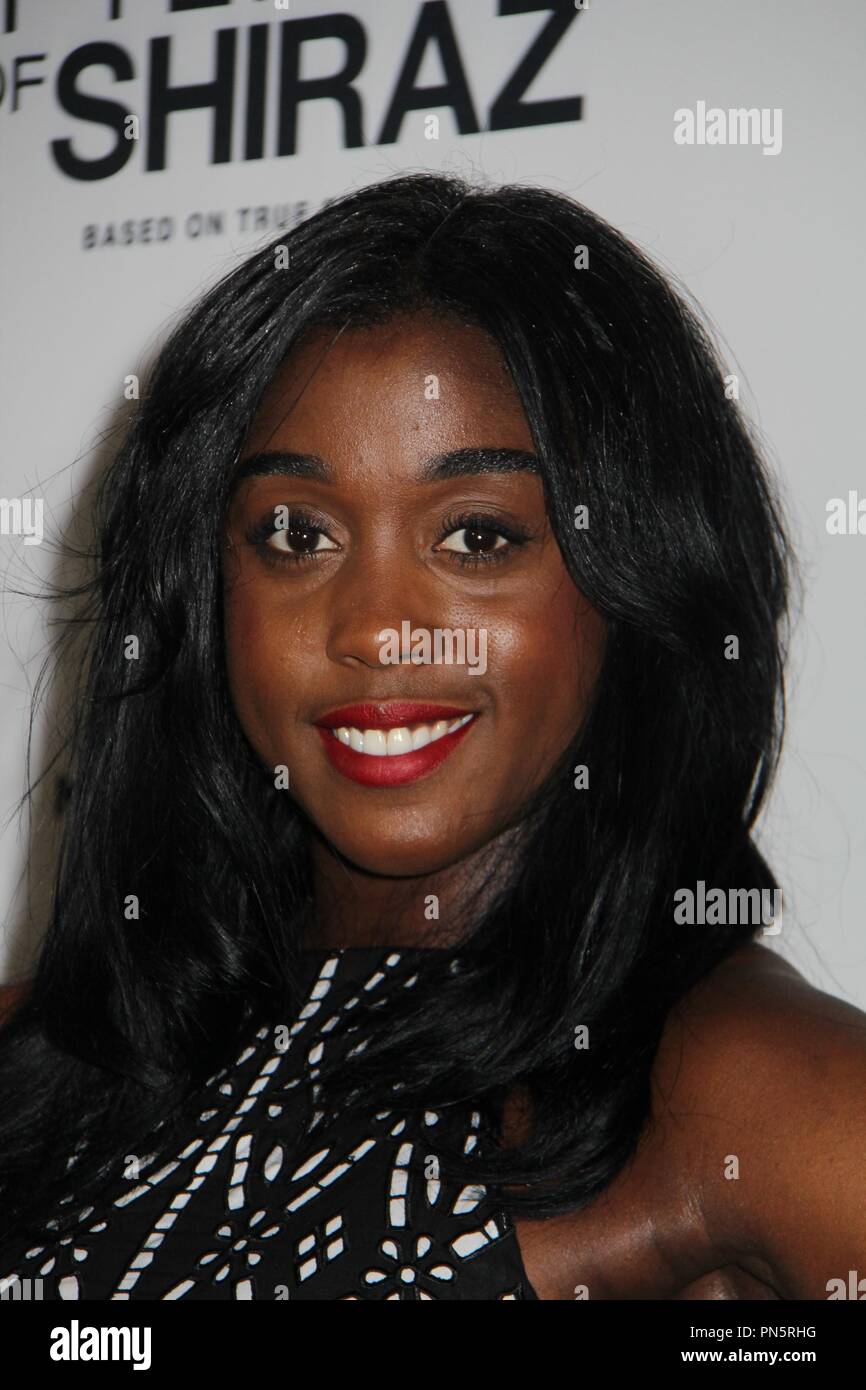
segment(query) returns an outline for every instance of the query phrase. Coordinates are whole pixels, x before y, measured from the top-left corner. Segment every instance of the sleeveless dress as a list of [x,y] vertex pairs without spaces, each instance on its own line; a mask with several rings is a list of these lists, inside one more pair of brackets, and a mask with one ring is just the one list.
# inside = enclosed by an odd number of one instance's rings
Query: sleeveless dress
[[[42,1245],[9,1242],[0,1252],[0,1295],[67,1300],[297,1299],[304,1300],[538,1300],[526,1276],[513,1223],[484,1186],[449,1183],[437,1160],[437,1142],[444,1136],[467,1152],[480,1152],[489,1134],[481,1112],[471,1105],[401,1111],[398,1101],[373,1113],[328,1121],[316,1106],[316,1072],[325,1054],[347,1044],[330,1034],[361,999],[384,1000],[390,991],[412,987],[427,947],[346,947],[303,952],[304,1005],[281,1037],[265,1023],[254,1032],[233,1065],[217,1073],[197,1097],[184,1136],[170,1160],[131,1155],[127,1171],[97,1204],[82,1210],[75,1229]],[[350,1047],[364,1046],[357,1030],[350,1037]]]

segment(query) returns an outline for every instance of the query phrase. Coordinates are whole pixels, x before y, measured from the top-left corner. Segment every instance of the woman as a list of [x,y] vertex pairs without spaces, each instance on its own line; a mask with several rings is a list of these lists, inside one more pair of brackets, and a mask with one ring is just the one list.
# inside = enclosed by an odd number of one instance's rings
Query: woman
[[866,1228],[859,1191],[866,1054],[862,1013],[812,988],[761,941],[780,924],[736,907],[770,899],[778,886],[750,836],[779,756],[789,559],[778,505],[714,351],[693,313],[649,262],[601,219],[562,196],[531,188],[473,189],[453,177],[396,177],[336,201],[214,287],[173,332],[100,495],[91,654],[71,736],[74,760],[52,919],[34,980],[15,1001],[0,1039],[2,1278],[43,1280],[43,1297],[387,1299],[823,1298],[865,1258]]

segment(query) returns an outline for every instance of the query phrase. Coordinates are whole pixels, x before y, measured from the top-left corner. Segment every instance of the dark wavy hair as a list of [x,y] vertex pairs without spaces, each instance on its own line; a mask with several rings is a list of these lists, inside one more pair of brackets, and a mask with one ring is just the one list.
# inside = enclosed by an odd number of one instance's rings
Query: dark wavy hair
[[[166,1137],[196,1089],[235,1057],[257,1019],[284,1020],[299,1003],[300,925],[309,896],[308,825],[251,752],[229,698],[222,633],[220,534],[240,450],[266,386],[305,332],[331,324],[336,333],[416,311],[479,325],[499,344],[522,401],[539,456],[549,518],[571,577],[608,623],[604,658],[588,717],[519,822],[528,830],[510,881],[473,919],[460,969],[433,949],[414,989],[369,1014],[370,1044],[321,1082],[335,1109],[379,1103],[399,1075],[401,1107],[473,1100],[499,1118],[504,1097],[518,1083],[531,1094],[535,1124],[524,1144],[450,1159],[458,1176],[508,1187],[502,1205],[523,1217],[551,1215],[589,1203],[631,1157],[650,1110],[650,1071],[667,1014],[692,985],[758,930],[752,924],[685,926],[674,921],[673,892],[700,879],[715,887],[776,888],[752,832],[778,761],[784,718],[784,663],[792,563],[779,501],[707,329],[668,276],[601,218],[564,195],[528,186],[478,187],[452,176],[419,174],[388,179],[339,198],[228,273],[173,327],[97,495],[93,565],[72,626],[86,625],[87,651],[67,730],[71,778],[51,913],[33,983],[0,1035],[0,1235],[32,1231],[95,1194],[133,1146],[161,1127]],[[139,636],[140,660],[125,660],[126,635]],[[590,786],[576,791],[572,769],[587,765]],[[123,905],[136,894],[142,918],[127,922]],[[588,1026],[590,1047],[574,1047],[576,1025]],[[726,638],[738,637],[739,659],[726,659]],[[577,506],[588,507],[589,526],[575,527]],[[275,268],[284,243],[290,264]]]

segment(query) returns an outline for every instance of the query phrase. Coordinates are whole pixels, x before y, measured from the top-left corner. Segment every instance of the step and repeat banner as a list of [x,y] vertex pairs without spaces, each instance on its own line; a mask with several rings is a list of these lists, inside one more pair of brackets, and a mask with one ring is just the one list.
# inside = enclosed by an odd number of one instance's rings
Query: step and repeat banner
[[774,943],[816,983],[866,1008],[866,665],[864,635],[866,516],[862,398],[863,227],[866,223],[862,86],[866,14],[859,0],[816,6],[807,0],[665,0],[557,0],[0,0],[0,569],[2,576],[0,807],[0,979],[22,978],[30,969],[47,903],[58,803],[46,757],[56,710],[44,703],[31,731],[30,772],[44,777],[33,823],[16,810],[25,785],[31,699],[52,634],[50,609],[32,595],[64,574],[56,540],[75,534],[82,502],[116,447],[132,378],[143,376],[170,324],[217,276],[338,194],[399,172],[442,169],[491,182],[527,182],[573,195],[625,232],[700,304],[789,503],[806,584],[793,654],[788,754],[760,838],[784,887],[784,927]]

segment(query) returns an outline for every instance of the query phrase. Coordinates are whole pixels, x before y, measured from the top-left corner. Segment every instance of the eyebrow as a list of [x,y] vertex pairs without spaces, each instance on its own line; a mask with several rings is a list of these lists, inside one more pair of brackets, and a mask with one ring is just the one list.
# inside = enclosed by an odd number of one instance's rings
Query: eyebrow
[[[483,448],[473,447],[434,456],[423,462],[414,481],[422,483],[431,483],[464,476],[524,472],[541,474],[540,459],[532,452],[509,448]],[[258,452],[241,461],[231,483],[234,489],[245,477],[283,475],[326,483],[335,482],[333,470],[317,455],[285,451]]]

